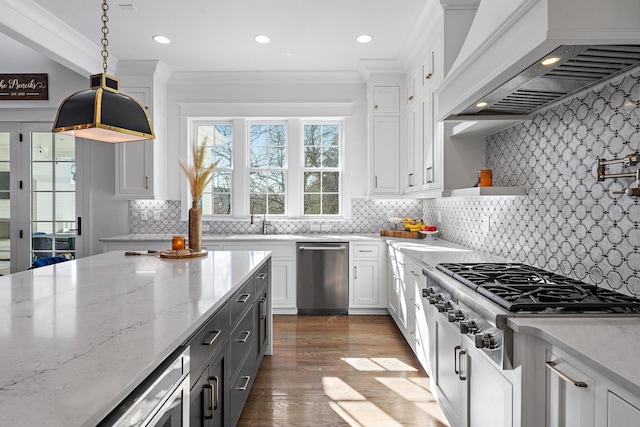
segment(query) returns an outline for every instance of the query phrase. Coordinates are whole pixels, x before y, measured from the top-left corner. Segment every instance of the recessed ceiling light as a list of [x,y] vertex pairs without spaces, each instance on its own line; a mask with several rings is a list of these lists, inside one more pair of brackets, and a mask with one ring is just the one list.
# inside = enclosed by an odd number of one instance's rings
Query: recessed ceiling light
[[270,37],[266,35],[261,34],[259,35],[254,36],[254,40],[259,43],[264,44],[269,43],[271,39],[270,38]]
[[362,34],[362,35],[357,36],[356,41],[359,43],[364,44],[369,43],[372,41],[373,37],[370,35],[366,34]]
[[153,38],[154,41],[161,44],[169,44],[171,41],[168,37],[160,35],[154,35]]
[[560,60],[560,58],[558,57],[550,57],[541,61],[541,64],[546,66],[554,64]]
[[480,102],[476,104],[476,108],[477,107],[481,108],[487,106],[488,104],[489,103],[482,101],[484,102]]

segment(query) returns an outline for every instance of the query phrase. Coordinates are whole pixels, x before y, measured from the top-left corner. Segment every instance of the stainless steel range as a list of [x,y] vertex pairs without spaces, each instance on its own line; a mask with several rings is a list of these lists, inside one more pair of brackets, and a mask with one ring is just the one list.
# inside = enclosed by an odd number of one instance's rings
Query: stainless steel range
[[458,325],[461,334],[469,335],[476,347],[481,349],[503,369],[512,369],[512,331],[505,325],[508,317],[537,316],[608,316],[625,315],[640,316],[640,300],[614,291],[583,283],[576,280],[522,264],[500,263],[442,263],[433,268],[424,268],[423,273],[427,278],[427,286],[422,293],[438,311],[447,315],[449,321]]

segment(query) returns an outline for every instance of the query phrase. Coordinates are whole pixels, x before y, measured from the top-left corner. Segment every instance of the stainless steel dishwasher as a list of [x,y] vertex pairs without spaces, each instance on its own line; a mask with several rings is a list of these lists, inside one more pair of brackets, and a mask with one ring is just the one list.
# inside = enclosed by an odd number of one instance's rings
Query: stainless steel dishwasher
[[348,243],[297,243],[297,314],[348,314],[348,268],[349,248]]

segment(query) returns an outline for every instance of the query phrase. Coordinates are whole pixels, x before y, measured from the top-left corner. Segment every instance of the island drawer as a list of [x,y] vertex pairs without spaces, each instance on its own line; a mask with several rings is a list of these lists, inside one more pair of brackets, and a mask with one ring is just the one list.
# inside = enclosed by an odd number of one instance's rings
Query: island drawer
[[[234,378],[241,364],[253,350],[252,346],[256,340],[253,312],[248,312],[243,318],[235,329],[231,332],[230,341],[230,374],[232,378]],[[254,360],[252,357],[247,360]]]
[[255,282],[256,296],[264,291],[264,289],[267,285],[269,280],[269,263],[265,263],[255,275]]
[[225,303],[206,323],[193,337],[189,342],[191,350],[191,373],[193,378],[197,378],[197,374],[201,369],[226,343],[230,333],[229,313],[230,311],[229,304]]
[[236,325],[237,322],[251,306],[255,296],[255,276],[251,276],[243,285],[230,299],[230,325]]
[[252,360],[247,359],[240,370],[236,378],[231,382],[231,386],[229,392],[229,403],[230,425],[235,426],[239,419],[245,403],[247,399],[254,381],[257,370],[254,366]]

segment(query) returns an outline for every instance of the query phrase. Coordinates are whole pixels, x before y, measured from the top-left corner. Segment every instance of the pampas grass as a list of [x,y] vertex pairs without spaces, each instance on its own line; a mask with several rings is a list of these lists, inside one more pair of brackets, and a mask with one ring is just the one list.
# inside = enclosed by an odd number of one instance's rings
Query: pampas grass
[[181,160],[179,160],[180,166],[185,173],[188,181],[192,197],[192,201],[197,202],[200,198],[204,190],[211,181],[213,171],[217,165],[217,162],[208,166],[204,166],[206,150],[206,138],[203,145],[199,145],[195,142],[191,145],[192,164],[187,164]]

